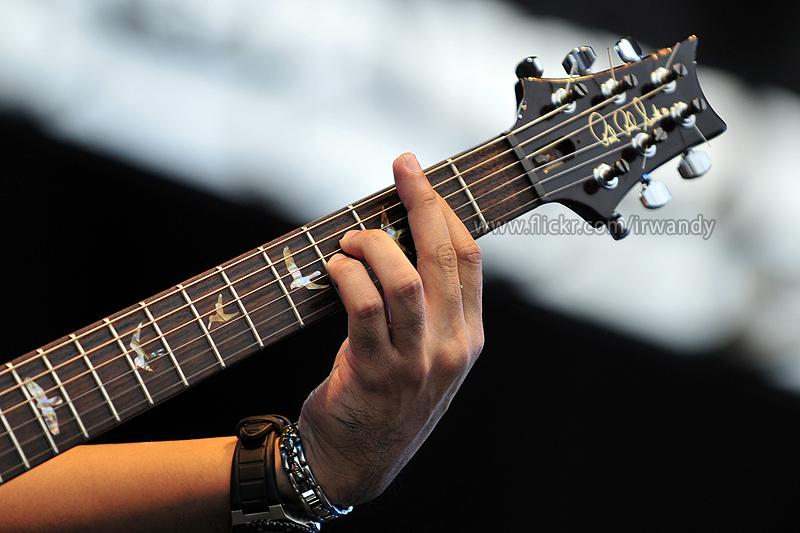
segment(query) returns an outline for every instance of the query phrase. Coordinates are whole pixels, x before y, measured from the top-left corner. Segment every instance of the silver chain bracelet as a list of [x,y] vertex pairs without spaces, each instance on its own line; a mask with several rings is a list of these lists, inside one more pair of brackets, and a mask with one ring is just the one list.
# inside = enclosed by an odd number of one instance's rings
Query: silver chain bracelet
[[285,427],[279,443],[282,465],[295,491],[298,495],[306,511],[313,520],[325,522],[338,518],[352,511],[352,506],[342,510],[331,504],[316,481],[305,457],[299,433],[296,424],[290,424]]

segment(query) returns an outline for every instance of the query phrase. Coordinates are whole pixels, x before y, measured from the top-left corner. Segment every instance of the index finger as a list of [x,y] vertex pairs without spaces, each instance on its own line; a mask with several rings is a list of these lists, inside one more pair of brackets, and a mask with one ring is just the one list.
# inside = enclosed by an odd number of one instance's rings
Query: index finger
[[417,268],[423,283],[423,287],[432,312],[444,320],[447,325],[463,324],[464,319],[462,307],[457,254],[450,235],[447,222],[440,203],[441,199],[425,176],[414,154],[405,154],[395,160],[393,167],[397,191],[408,213],[408,220],[415,246],[417,258]]

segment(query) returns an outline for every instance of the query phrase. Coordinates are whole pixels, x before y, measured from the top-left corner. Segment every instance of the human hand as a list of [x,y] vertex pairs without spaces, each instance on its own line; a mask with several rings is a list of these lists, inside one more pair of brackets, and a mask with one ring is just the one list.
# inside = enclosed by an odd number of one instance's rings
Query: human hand
[[[348,315],[348,336],[337,354],[331,374],[306,400],[298,424],[305,452],[318,483],[333,504],[344,506],[366,502],[380,494],[419,448],[447,408],[483,347],[481,254],[478,245],[444,200],[433,190],[412,153],[402,155],[393,164],[397,192],[406,209],[417,255],[417,270],[389,235],[380,230],[349,231],[340,242],[343,251],[353,257],[337,254],[328,261],[328,273],[337,284]],[[372,282],[361,260],[368,262],[382,285],[383,297]]]

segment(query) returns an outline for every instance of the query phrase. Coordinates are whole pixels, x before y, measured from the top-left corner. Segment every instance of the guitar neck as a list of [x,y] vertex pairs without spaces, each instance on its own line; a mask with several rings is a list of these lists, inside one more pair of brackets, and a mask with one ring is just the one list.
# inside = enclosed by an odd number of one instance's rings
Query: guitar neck
[[[404,209],[393,187],[389,187],[101,320],[12,361],[0,370],[0,482],[5,482],[35,466],[139,414],[279,340],[344,308],[326,271],[326,260],[340,250],[338,242],[349,229],[381,229],[388,232],[410,256],[414,249]],[[455,156],[426,170],[429,180],[476,237],[536,206],[538,197],[505,136],[499,136],[476,148]]]
[[[403,207],[393,187],[389,187],[130,307],[15,360],[0,371],[0,484],[140,413],[267,346],[343,308],[326,270],[326,261],[339,250],[338,240],[350,229],[380,229],[389,233],[410,256],[414,248]],[[605,224],[616,239],[628,233],[615,207],[634,185],[641,184],[644,207],[657,208],[670,199],[663,184],[651,181],[647,174],[678,154],[684,154],[680,167],[683,178],[695,178],[706,172],[711,164],[689,150],[725,131],[725,123],[705,102],[693,68],[697,38],[691,38],[642,59],[625,54],[625,65],[609,71],[560,79],[541,79],[525,61],[518,70],[520,79],[516,128],[429,168],[425,175],[476,238],[545,202],[561,202],[593,224]]]

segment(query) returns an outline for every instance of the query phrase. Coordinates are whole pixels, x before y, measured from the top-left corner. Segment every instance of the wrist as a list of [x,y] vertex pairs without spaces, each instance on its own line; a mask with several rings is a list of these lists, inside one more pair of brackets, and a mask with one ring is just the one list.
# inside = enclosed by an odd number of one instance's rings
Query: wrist
[[283,429],[279,444],[281,456],[281,465],[306,514],[318,522],[326,522],[340,517],[352,511],[352,506],[341,508],[333,504],[322,489],[310,465],[305,452],[305,447],[296,424],[288,424]]
[[279,445],[279,439],[275,439],[274,448],[272,451],[274,458],[274,468],[276,481],[281,500],[284,505],[295,511],[303,512],[303,507],[299,497],[295,490],[294,490],[287,474],[282,467],[281,453]]

